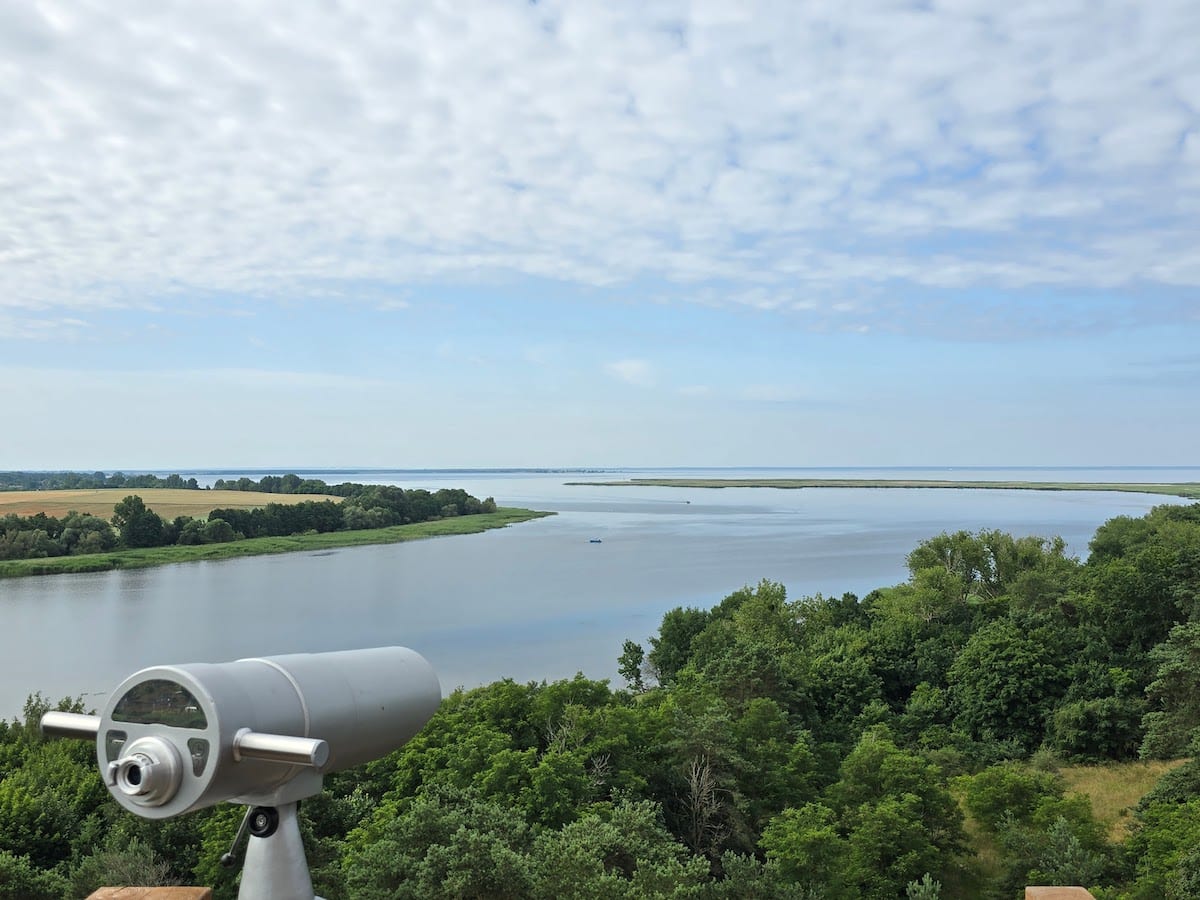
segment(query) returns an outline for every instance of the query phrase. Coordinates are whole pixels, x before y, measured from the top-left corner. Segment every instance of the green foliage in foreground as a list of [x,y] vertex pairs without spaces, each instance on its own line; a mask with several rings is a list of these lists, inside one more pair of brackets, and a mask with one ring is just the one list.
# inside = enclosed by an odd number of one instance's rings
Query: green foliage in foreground
[[309,552],[361,545],[394,543],[425,538],[476,533],[550,515],[546,512],[502,507],[493,512],[392,527],[263,538],[249,538],[237,541],[186,546],[180,545],[123,550],[77,556],[0,561],[0,577],[105,571],[120,568],[140,568],[177,563],[292,552]]
[[[782,586],[768,581],[735,592],[710,609],[671,610],[646,651],[630,640],[619,649],[627,690],[584,678],[528,685],[506,680],[450,695],[422,733],[385,759],[327,779],[326,792],[302,805],[302,827],[317,891],[330,900],[357,898],[764,898],[898,900],[969,898],[1017,900],[1030,883],[1084,884],[1103,900],[1183,900],[1200,894],[1200,761],[1176,767],[1140,802],[1129,838],[1116,844],[1086,797],[1070,793],[1045,762],[1054,756],[1111,763],[1143,754],[1192,753],[1200,743],[1200,711],[1194,700],[1200,656],[1193,622],[1200,590],[1200,506],[1158,508],[1140,519],[1117,518],[1099,528],[1086,563],[1065,556],[1062,542],[987,532],[938,535],[909,554],[909,581],[864,597],[788,599]],[[222,900],[236,896],[236,876],[216,865],[237,827],[240,811],[228,806],[157,824],[120,812],[101,787],[88,745],[41,740],[35,724],[45,702],[33,700],[23,720],[0,727],[0,897],[80,897],[101,881],[210,884]]]

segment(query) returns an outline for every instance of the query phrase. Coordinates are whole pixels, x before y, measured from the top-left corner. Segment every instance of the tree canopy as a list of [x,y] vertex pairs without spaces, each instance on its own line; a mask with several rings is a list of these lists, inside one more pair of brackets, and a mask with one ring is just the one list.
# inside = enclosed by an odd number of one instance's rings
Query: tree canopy
[[[1085,562],[1066,556],[1061,542],[985,532],[937,535],[912,550],[907,581],[865,596],[789,598],[782,585],[767,580],[733,592],[710,608],[668,609],[647,651],[632,639],[617,649],[624,688],[587,678],[523,684],[508,680],[450,694],[427,726],[403,748],[360,769],[330,776],[325,792],[302,806],[303,830],[318,892],[327,898],[464,897],[729,898],[1019,898],[1028,883],[1082,883],[1107,900],[1200,897],[1200,763],[1175,768],[1139,805],[1129,837],[1116,842],[1083,796],[1069,792],[1055,765],[1193,754],[1200,738],[1200,620],[1193,620],[1200,594],[1200,507],[1161,506],[1140,519],[1117,519],[1101,527]],[[236,895],[236,877],[215,864],[237,827],[238,810],[221,808],[167,822],[146,822],[119,812],[100,784],[90,746],[41,740],[34,724],[47,703],[34,697],[23,719],[0,726],[0,898],[78,896],[106,878],[209,884],[222,899]],[[382,490],[366,493],[356,509],[400,516],[467,500]],[[147,512],[130,498],[119,511],[122,531]]]

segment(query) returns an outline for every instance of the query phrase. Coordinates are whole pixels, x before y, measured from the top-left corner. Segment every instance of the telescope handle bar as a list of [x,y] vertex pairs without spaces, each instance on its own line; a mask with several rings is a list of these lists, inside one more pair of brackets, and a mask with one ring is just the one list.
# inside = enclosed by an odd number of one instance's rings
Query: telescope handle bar
[[[310,767],[319,770],[328,762],[330,752],[328,743],[323,740],[285,735],[258,733],[244,728],[236,733],[233,746],[234,760],[249,759]],[[95,740],[100,730],[101,720],[99,716],[57,711],[47,711],[41,718],[40,726],[43,735],[88,740]]]
[[283,735],[258,733],[243,728],[235,734],[233,746],[234,760],[251,759],[311,767],[320,770],[329,760],[329,746],[325,740]]
[[48,711],[43,714],[40,723],[41,730],[44,735],[89,740],[95,740],[99,732],[101,721],[100,716],[58,711]]

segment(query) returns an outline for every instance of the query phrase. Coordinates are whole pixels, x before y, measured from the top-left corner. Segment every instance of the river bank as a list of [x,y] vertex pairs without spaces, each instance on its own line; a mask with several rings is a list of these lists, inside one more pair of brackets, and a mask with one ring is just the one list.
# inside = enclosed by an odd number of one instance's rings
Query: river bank
[[118,569],[135,569],[189,562],[219,560],[274,554],[318,551],[355,546],[396,543],[435,537],[478,533],[555,514],[536,510],[500,507],[495,512],[448,518],[387,528],[247,539],[223,543],[117,550],[104,553],[31,559],[0,561],[0,579],[37,575],[103,572]]

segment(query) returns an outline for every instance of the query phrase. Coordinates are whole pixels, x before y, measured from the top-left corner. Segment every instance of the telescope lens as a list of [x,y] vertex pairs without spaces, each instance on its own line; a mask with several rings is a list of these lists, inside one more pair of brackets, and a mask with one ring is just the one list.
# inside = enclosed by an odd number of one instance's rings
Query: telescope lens
[[154,790],[155,764],[146,756],[140,753],[120,761],[117,773],[117,785],[126,796],[141,797],[150,793]]
[[169,743],[157,737],[147,737],[134,742],[129,746],[127,755],[110,765],[110,785],[130,800],[142,806],[159,806],[171,800],[178,791],[182,775],[179,754]]

